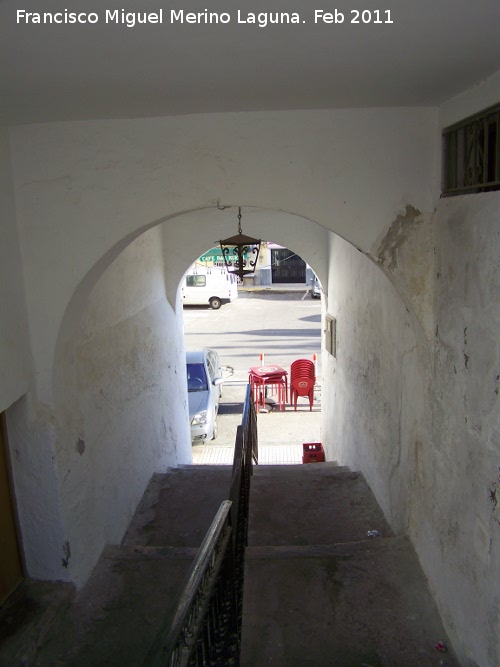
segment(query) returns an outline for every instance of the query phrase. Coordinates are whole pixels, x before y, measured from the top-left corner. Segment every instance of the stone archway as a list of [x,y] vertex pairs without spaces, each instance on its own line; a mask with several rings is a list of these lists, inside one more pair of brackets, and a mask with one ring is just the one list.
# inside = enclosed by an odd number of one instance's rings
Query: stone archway
[[[93,265],[73,293],[65,309],[54,347],[53,377],[46,395],[53,405],[43,404],[34,392],[11,413],[13,424],[22,431],[34,429],[38,435],[23,443],[37,455],[15,462],[17,479],[39,479],[35,487],[20,491],[18,500],[29,574],[42,578],[59,578],[83,584],[105,543],[118,541],[152,472],[189,460],[190,450],[187,427],[181,359],[183,351],[177,292],[179,280],[194,255],[234,228],[234,211],[215,208],[179,214],[147,225],[122,239]],[[248,208],[247,223],[262,236],[274,226],[273,236],[282,236],[287,243],[303,246],[303,255],[312,255],[311,261],[319,263],[324,276],[327,271],[326,240],[330,232],[315,223],[290,214]],[[51,519],[50,540],[30,527],[31,517],[40,506]],[[313,231],[318,240],[312,245]],[[43,452],[44,465],[38,465]],[[49,326],[58,324],[56,316]]]
[[[104,544],[118,540],[152,473],[179,462],[188,462],[190,456],[183,381],[183,349],[178,297],[178,282],[195,255],[234,230],[236,208],[213,207],[178,214],[145,226],[124,238],[100,258],[88,272],[72,296],[66,309],[55,347],[53,377],[53,409],[46,414],[54,426],[48,433],[54,468],[48,474],[57,481],[51,500],[54,515],[60,517],[58,542],[52,545],[38,544],[39,551],[46,551],[46,561],[53,563],[51,576],[57,575],[81,583],[89,573]],[[317,271],[328,297],[324,306],[331,310],[335,303],[330,298],[331,254],[337,237],[321,225],[293,214],[254,207],[244,207],[244,228],[257,236],[270,236],[295,250]],[[364,262],[371,263],[361,252],[351,249]],[[330,419],[330,411],[324,409],[324,419]],[[148,445],[138,444],[142,437]]]

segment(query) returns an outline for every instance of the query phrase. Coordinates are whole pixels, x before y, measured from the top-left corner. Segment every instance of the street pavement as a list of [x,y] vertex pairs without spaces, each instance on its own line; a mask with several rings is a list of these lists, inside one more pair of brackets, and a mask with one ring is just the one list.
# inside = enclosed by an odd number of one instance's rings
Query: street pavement
[[299,398],[296,412],[289,403],[282,412],[270,401],[267,412],[258,412],[259,459],[261,463],[302,463],[303,442],[321,442],[321,365],[320,352],[321,330],[321,302],[312,299],[304,287],[293,286],[270,290],[249,289],[241,292],[238,299],[216,311],[206,308],[194,307],[184,308],[184,323],[186,348],[211,347],[219,352],[225,380],[219,412],[217,438],[208,445],[193,445],[193,464],[231,464],[237,425],[241,422],[250,366],[259,366],[261,353],[266,365],[273,364],[281,366],[289,371],[292,361],[299,358],[316,359],[317,382],[312,413],[307,398]]
[[313,355],[317,354],[317,377],[321,379],[321,302],[311,298],[306,290],[296,291],[283,289],[283,291],[242,291],[237,299],[215,311],[205,307],[184,307],[184,328],[186,348],[212,347],[218,351],[226,380],[247,382],[249,367],[260,365],[261,354],[264,355],[264,365],[275,364],[289,370],[292,361],[299,358],[313,359]]
[[[269,412],[259,412],[257,418],[259,449],[259,463],[264,464],[302,464],[303,443],[321,442],[321,396],[319,388],[316,389],[313,410],[309,411],[309,403],[307,399],[299,398],[297,412],[289,403],[283,411],[269,405]],[[237,426],[241,423],[243,404],[246,392],[246,385],[225,385],[219,411],[217,438],[210,443],[193,445],[193,464],[198,465],[232,465],[235,438]]]

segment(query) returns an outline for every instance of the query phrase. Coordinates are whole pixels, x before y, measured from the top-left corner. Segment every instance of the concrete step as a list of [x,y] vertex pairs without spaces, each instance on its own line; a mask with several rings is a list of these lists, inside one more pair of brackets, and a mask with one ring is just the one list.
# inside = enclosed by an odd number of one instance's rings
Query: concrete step
[[0,666],[11,665],[45,667],[85,667],[103,665],[122,667],[137,667],[142,664],[159,631],[169,623],[186,576],[201,543],[222,501],[228,497],[232,468],[228,466],[188,466],[153,476],[132,520],[122,544],[108,546],[104,551],[88,582],[76,595],[63,618],[46,624],[43,642],[34,644],[35,661],[19,663],[0,661]]
[[377,531],[384,536],[392,536],[393,533],[364,478],[361,474],[333,464],[317,463],[299,466],[269,466],[256,469],[252,477],[248,544],[252,546],[263,546],[335,544],[366,539],[369,531]]
[[[116,545],[106,548],[89,581],[76,595],[64,617],[51,625],[37,651],[36,661],[19,665],[37,667],[95,667],[99,666],[120,667],[138,667],[142,665],[158,633],[170,624],[182,585],[198,549],[163,547],[133,547]],[[9,666],[16,663],[1,663]]]
[[[232,471],[232,466],[219,466],[201,465],[197,466],[182,466],[162,474],[154,475],[133,518],[122,543],[126,546],[136,545],[151,546],[198,547],[222,501],[228,498]],[[290,515],[290,507],[295,509],[298,502],[307,513],[315,512],[319,525],[323,520],[316,507],[311,506],[321,489],[316,480],[323,480],[321,484],[329,484],[331,478],[347,480],[359,478],[346,468],[342,468],[333,463],[281,466],[255,466],[252,481],[252,515],[258,520],[259,515],[264,514],[264,523],[268,521],[268,508],[273,507],[273,517],[278,511]],[[381,522],[377,520],[365,530],[381,528]],[[278,518],[269,524],[269,530],[277,530]],[[257,493],[262,495],[262,503],[259,503]],[[296,523],[292,523],[293,529],[298,530]],[[362,499],[366,501],[366,488]],[[340,491],[339,482],[335,488]],[[331,539],[326,537],[322,541]],[[272,544],[284,543],[280,541]]]
[[273,476],[280,475],[292,476],[295,475],[299,476],[306,475],[326,475],[346,473],[352,472],[348,466],[339,466],[337,462],[333,461],[327,461],[319,463],[313,463],[297,465],[293,464],[274,464],[270,465],[262,464],[253,467],[254,476],[262,476],[269,475]]
[[[247,549],[244,602],[242,667],[257,667],[268,664],[307,667],[395,666],[416,667],[437,667],[442,656],[435,653],[434,643],[447,640],[414,552],[406,539],[393,536],[362,476],[330,463],[298,466],[268,466],[255,468],[251,486],[250,545]],[[24,646],[24,653],[11,652],[5,661],[0,647],[0,665],[31,667],[80,667],[97,666],[136,667],[142,664],[158,632],[170,623],[184,579],[219,505],[228,495],[231,468],[199,466],[154,475],[122,544],[107,547],[87,584],[64,607],[64,614],[53,613],[39,623],[27,616],[28,636],[15,631],[17,646]],[[379,530],[381,537],[367,540],[367,530]],[[446,666],[455,665],[451,651],[446,656]]]
[[73,585],[68,583],[25,580],[0,608],[0,666],[5,667],[27,666],[34,664],[39,649],[47,640],[53,627],[61,618],[65,616],[75,595],[75,589]]
[[395,536],[362,475],[328,462],[298,466],[259,466],[252,477],[249,529],[249,546],[246,552],[241,666],[296,665],[303,667],[431,667],[458,665],[450,650],[445,657],[435,649],[438,642],[449,644],[426,581],[410,542],[404,536]]
[[408,540],[401,536],[333,545],[297,547],[248,547],[246,560],[241,667],[262,667],[270,665],[298,665],[306,667],[430,667],[459,665],[450,650],[444,655],[436,650],[436,644],[441,641],[448,644],[443,626],[415,554]]
[[126,545],[190,547],[199,547],[222,501],[228,499],[232,468],[227,466],[199,466],[172,470],[164,474],[154,475],[133,518],[122,543]]
[[232,471],[232,465],[226,464],[221,465],[213,464],[202,465],[190,464],[192,465],[184,464],[174,469],[169,470],[169,473],[180,475],[203,475],[209,472],[222,475],[229,472],[229,475]]

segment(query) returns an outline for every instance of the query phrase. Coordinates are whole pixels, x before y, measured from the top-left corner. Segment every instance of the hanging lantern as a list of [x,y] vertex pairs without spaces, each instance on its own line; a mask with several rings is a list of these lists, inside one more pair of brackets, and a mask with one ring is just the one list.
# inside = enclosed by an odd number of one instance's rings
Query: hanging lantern
[[226,268],[228,272],[237,275],[242,284],[244,276],[254,274],[260,250],[261,240],[246,235],[242,233],[241,222],[241,207],[239,207],[238,220],[238,234],[226,239],[220,241],[220,245]]

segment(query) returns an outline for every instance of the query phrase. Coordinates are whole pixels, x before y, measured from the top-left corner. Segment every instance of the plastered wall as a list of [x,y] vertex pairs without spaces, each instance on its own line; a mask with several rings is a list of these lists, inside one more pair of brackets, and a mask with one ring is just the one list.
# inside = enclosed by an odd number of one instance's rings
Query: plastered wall
[[416,460],[429,454],[430,445],[427,424],[428,410],[426,388],[430,381],[430,367],[425,348],[419,347],[411,314],[394,286],[375,263],[341,239],[334,237],[331,242],[331,256],[326,313],[336,318],[336,358],[323,351],[322,362],[325,403],[329,408],[323,412],[325,440],[329,458],[363,472],[390,522],[397,531],[408,533],[412,519],[412,504],[415,500],[411,490],[417,478]]
[[[216,225],[217,205],[254,206],[267,210],[290,212],[331,229],[366,250],[408,203],[423,211],[433,210],[435,195],[437,110],[421,108],[219,114],[148,119],[63,123],[19,127],[11,129],[11,147],[19,229],[24,258],[29,318],[38,335],[32,342],[38,396],[50,404],[54,343],[69,300],[90,269],[126,236],[155,223],[184,212],[212,208]],[[51,301],[51,316],[47,319],[46,304]]]
[[[322,355],[325,406],[323,431],[329,456],[363,472],[394,529],[410,535],[430,583],[446,625],[463,665],[489,667],[500,664],[500,503],[500,407],[498,394],[500,383],[500,226],[500,194],[490,193],[441,200],[435,215],[412,228],[397,245],[398,263],[372,261],[336,237],[332,238],[328,296],[324,311],[337,319],[337,356]],[[432,286],[433,301],[422,304],[420,299],[405,301],[405,293],[417,296],[422,281]],[[425,247],[430,251],[424,274],[414,268]],[[422,305],[426,317],[421,321],[413,317]]]
[[436,271],[435,275],[436,323],[434,347],[435,363],[433,400],[433,488],[422,504],[418,538],[432,523],[435,532],[431,547],[422,552],[421,557],[463,652],[473,664],[493,666],[500,663],[500,300],[500,192],[451,198],[441,201],[436,215]]
[[[12,446],[19,455],[13,463],[19,501],[21,525],[25,540],[29,573],[34,577],[71,580],[79,586],[85,581],[105,545],[120,542],[152,473],[192,460],[188,423],[182,334],[177,316],[165,296],[163,254],[160,229],[153,229],[132,242],[99,277],[90,291],[84,308],[73,313],[74,322],[64,322],[70,333],[57,348],[53,409],[45,405],[46,419],[54,426],[47,437],[22,437],[23,422],[37,426],[33,416],[27,409],[10,414]],[[37,451],[37,469],[29,463],[33,449]],[[33,529],[35,516],[41,529]]]

